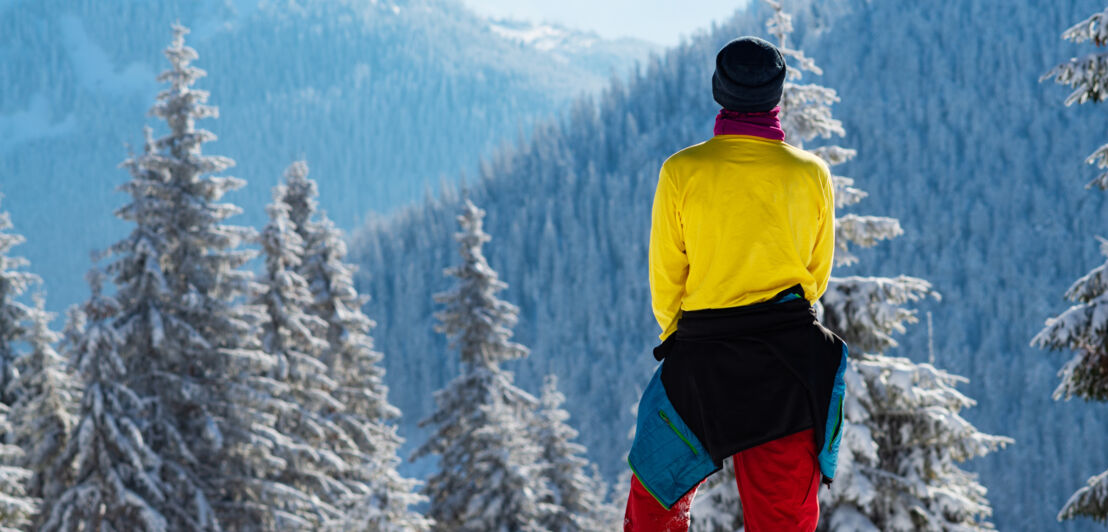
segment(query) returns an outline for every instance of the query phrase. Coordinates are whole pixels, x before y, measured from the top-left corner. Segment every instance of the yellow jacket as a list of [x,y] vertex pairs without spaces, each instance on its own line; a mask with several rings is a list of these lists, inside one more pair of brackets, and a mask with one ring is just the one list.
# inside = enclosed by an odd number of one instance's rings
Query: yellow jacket
[[720,135],[674,154],[662,166],[654,200],[649,248],[649,272],[653,311],[662,331],[663,340],[675,331],[681,311],[740,306],[766,301],[787,288],[801,284],[807,299],[814,303],[825,291],[831,271],[834,246],[834,211],[833,190],[827,165],[818,157],[783,142],[744,135]]

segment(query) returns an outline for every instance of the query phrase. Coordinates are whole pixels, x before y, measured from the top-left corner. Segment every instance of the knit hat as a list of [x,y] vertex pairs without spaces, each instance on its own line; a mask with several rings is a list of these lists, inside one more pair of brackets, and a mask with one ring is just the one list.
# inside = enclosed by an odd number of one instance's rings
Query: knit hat
[[716,58],[716,68],[712,78],[713,98],[725,109],[744,113],[769,111],[777,105],[781,98],[787,69],[784,57],[774,45],[758,37],[746,36],[731,41],[720,50]]

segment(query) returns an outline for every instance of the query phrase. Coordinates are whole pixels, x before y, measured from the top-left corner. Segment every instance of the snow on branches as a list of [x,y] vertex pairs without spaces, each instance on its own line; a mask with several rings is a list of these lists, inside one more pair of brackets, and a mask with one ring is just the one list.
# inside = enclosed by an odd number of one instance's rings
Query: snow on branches
[[[856,478],[844,486],[834,485],[831,491],[840,502],[829,511],[831,529],[856,529],[859,517],[864,514],[876,530],[902,531],[987,530],[993,526],[985,520],[992,514],[985,488],[976,481],[976,476],[959,468],[957,464],[995,451],[1011,443],[1012,439],[981,433],[959,414],[976,403],[956,390],[966,379],[935,368],[929,364],[917,364],[907,359],[880,355],[862,355],[851,360],[849,383],[866,392],[853,394],[855,403],[846,405],[846,416],[854,425],[867,425],[875,447],[865,448],[864,462],[855,453],[847,459],[854,461],[853,474],[865,473],[868,479],[860,482]],[[854,508],[841,516],[837,515],[844,499]],[[860,487],[871,493],[850,493]],[[872,460],[871,449],[876,451],[876,464]],[[844,447],[853,448],[849,440]]]
[[[1042,81],[1053,78],[1058,83],[1070,86],[1074,90],[1065,100],[1066,105],[1103,101],[1108,95],[1108,53],[1093,53],[1080,57],[1075,57],[1054,67],[1039,79]],[[1062,34],[1062,38],[1077,43],[1090,41],[1097,47],[1108,45],[1108,8],[1071,27]]]
[[[1043,81],[1053,78],[1059,84],[1067,85],[1073,89],[1065,101],[1065,105],[1082,104],[1089,102],[1100,102],[1108,98],[1108,52],[1097,52],[1073,58],[1054,67],[1039,79]],[[1108,8],[1071,27],[1062,34],[1062,38],[1078,44],[1089,40],[1097,47],[1108,46]],[[1108,168],[1108,145],[1103,145],[1085,160],[1089,164],[1094,164],[1101,170]],[[1086,185],[1088,189],[1094,187],[1108,191],[1108,171],[1104,171]]]
[[[1076,396],[1087,400],[1108,401],[1108,262],[1094,269],[1074,283],[1064,296],[1075,304],[1057,316],[1047,319],[1044,327],[1032,340],[1031,345],[1050,350],[1070,350],[1075,353],[1059,372],[1060,382],[1054,393],[1054,399],[1069,399]],[[1051,78],[1074,89],[1065,101],[1066,105],[1100,102],[1108,98],[1108,53],[1096,52],[1059,64],[1042,77],[1040,81]],[[1089,479],[1088,484],[1073,495],[1058,514],[1058,520],[1086,517],[1108,522],[1108,471]],[[1073,26],[1064,32],[1062,37],[1075,43],[1090,41],[1097,47],[1108,45],[1108,8]],[[1102,145],[1085,161],[1103,171],[1108,169],[1108,145]],[[1086,188],[1108,189],[1108,170],[1087,184]],[[1108,258],[1108,241],[1101,238],[1100,252]]]
[[905,324],[917,323],[917,310],[905,308],[905,304],[918,301],[930,294],[938,300],[939,295],[933,291],[930,283],[922,279],[902,275],[895,278],[853,276],[831,279],[829,287],[822,300],[825,311],[824,323],[845,339],[853,352],[883,352],[899,344],[891,335],[906,332]]
[[165,503],[166,491],[157,473],[162,460],[143,438],[140,427],[145,402],[125,384],[126,366],[119,350],[123,338],[113,324],[120,310],[117,301],[101,292],[102,273],[94,268],[88,275],[92,295],[82,308],[69,313],[67,355],[79,374],[84,389],[75,430],[57,464],[59,468],[72,468],[73,480],[50,504],[49,512],[43,516],[42,531],[121,530],[160,532],[168,530],[167,519],[157,508]]

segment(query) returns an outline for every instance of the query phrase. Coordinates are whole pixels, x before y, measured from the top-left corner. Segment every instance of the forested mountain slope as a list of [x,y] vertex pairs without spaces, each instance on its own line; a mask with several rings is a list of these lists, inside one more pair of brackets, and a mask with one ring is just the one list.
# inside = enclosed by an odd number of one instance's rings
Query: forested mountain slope
[[[307,158],[321,184],[322,203],[340,227],[356,226],[368,210],[389,211],[417,200],[442,179],[454,180],[463,171],[473,174],[480,155],[529,131],[533,120],[563,109],[574,96],[598,90],[654,48],[636,41],[608,41],[562,28],[545,28],[560,38],[541,47],[502,33],[505,22],[480,18],[454,0],[176,0],[152,2],[128,0],[8,0],[0,3],[0,186],[18,230],[29,239],[23,251],[51,290],[50,305],[59,309],[84,297],[83,277],[90,249],[104,246],[122,233],[110,213],[124,201],[113,189],[127,178],[116,166],[127,157],[125,142],[141,149],[144,113],[160,86],[154,81],[163,59],[160,54],[174,20],[191,27],[190,42],[203,57],[198,65],[209,73],[197,86],[211,92],[222,118],[208,127],[220,137],[211,150],[239,162],[229,173],[248,180],[252,186],[228,198],[243,207],[247,215],[236,223],[262,226],[270,188],[292,160]],[[544,29],[514,23],[523,35]]]
[[[1068,357],[1027,346],[1045,318],[1067,307],[1061,296],[1073,279],[1101,261],[1090,234],[1107,233],[1103,198],[1082,189],[1093,173],[1081,162],[1103,139],[1103,108],[1063,108],[1064,89],[1037,80],[1057,59],[1078,52],[1059,38],[1061,31],[1103,6],[1091,0],[1029,4],[990,0],[945,3],[833,0],[785,2],[786,8],[797,12],[795,42],[824,68],[819,84],[837,89],[842,100],[835,113],[850,134],[836,143],[859,151],[856,160],[835,169],[872,194],[855,210],[900,218],[906,235],[865,253],[859,267],[838,269],[836,275],[913,275],[931,280],[944,299],[921,308],[933,313],[935,365],[972,379],[962,390],[980,403],[963,414],[982,431],[1015,437],[1014,447],[968,464],[980,473],[1001,530],[1090,529],[1091,522],[1056,524],[1055,513],[1086,476],[1108,465],[1108,412],[1102,407],[1054,403],[1055,372]],[[649,309],[645,259],[650,207],[659,165],[671,152],[709,137],[715,111],[709,84],[715,51],[729,39],[744,33],[764,34],[765,7],[756,5],[651,62],[625,84],[614,84],[600,99],[582,101],[557,121],[540,126],[532,139],[491,158],[466,194],[487,211],[488,262],[511,287],[502,297],[522,307],[515,338],[532,349],[532,356],[514,368],[524,389],[537,390],[543,374],[556,372],[583,441],[610,480],[623,470],[633,406],[655,363],[649,353],[658,332]],[[369,305],[397,404],[403,409],[409,442],[421,439],[413,423],[431,411],[431,393],[457,373],[442,339],[432,331],[433,294],[448,285],[441,272],[452,255],[453,217],[462,193],[452,191],[393,217],[369,221],[353,243],[363,268],[360,287],[375,299]],[[915,326],[892,353],[927,359],[927,326]]]

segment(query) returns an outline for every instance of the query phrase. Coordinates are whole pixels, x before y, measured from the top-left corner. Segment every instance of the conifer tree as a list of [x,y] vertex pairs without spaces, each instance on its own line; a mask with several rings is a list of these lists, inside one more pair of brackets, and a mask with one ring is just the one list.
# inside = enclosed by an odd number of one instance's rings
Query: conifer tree
[[9,213],[0,211],[0,403],[9,406],[14,404],[16,389],[10,385],[18,375],[14,362],[17,355],[13,344],[25,336],[27,332],[27,321],[31,310],[18,299],[29,286],[41,282],[40,277],[22,270],[29,264],[25,258],[9,256],[11,249],[24,242],[25,238],[20,234],[9,232],[13,227]]
[[29,317],[31,328],[26,339],[31,351],[16,360],[18,376],[13,385],[20,390],[19,399],[11,408],[12,442],[24,451],[22,465],[32,472],[28,494],[50,504],[69,480],[68,468],[56,468],[55,464],[66,446],[76,421],[74,413],[78,392],[72,377],[66,370],[64,361],[54,348],[60,336],[49,328],[49,323],[55,315],[45,310],[45,298],[40,294],[35,294],[35,305]]
[[333,414],[344,407],[332,394],[336,386],[318,356],[328,345],[320,336],[326,324],[306,311],[312,300],[307,283],[295,270],[303,253],[302,241],[288,217],[288,207],[282,200],[286,187],[279,185],[273,189],[274,201],[266,207],[270,220],[261,235],[261,244],[265,260],[265,270],[255,304],[265,309],[265,319],[262,325],[262,349],[276,359],[270,377],[281,386],[274,390],[278,400],[271,402],[275,433],[273,453],[284,465],[272,471],[273,479],[289,489],[268,493],[272,498],[262,502],[272,507],[275,517],[273,525],[279,529],[318,529],[322,524],[341,517],[336,503],[346,495],[346,488],[341,481],[346,465],[336,449],[350,439],[333,420]]
[[[991,509],[975,476],[960,469],[956,464],[993,451],[1009,443],[1009,439],[980,433],[959,415],[960,410],[975,404],[953,388],[964,379],[904,358],[891,358],[880,353],[898,345],[892,334],[905,332],[905,324],[917,322],[916,312],[903,306],[934,293],[929,282],[909,277],[833,277],[822,300],[825,324],[846,340],[852,352],[845,376],[848,394],[844,404],[844,428],[835,483],[821,493],[821,530],[899,530],[991,529]],[[814,84],[797,84],[804,72],[821,73],[812,59],[787,45],[792,28],[791,18],[775,0],[765,0],[774,11],[766,25],[779,47],[795,66],[789,69],[781,104],[781,119],[790,143],[802,147],[805,141],[845,134],[841,123],[832,116],[831,105],[839,100],[834,90]],[[897,219],[846,213],[836,217],[836,266],[843,267],[858,262],[850,246],[869,247],[903,233]],[[701,527],[697,530],[725,530],[742,519],[726,506],[734,500],[716,493],[719,485],[734,484],[734,478],[720,475],[706,489],[716,496],[706,498],[705,509],[694,508],[693,516],[716,523],[720,528]],[[848,178],[832,175],[837,209],[854,205],[867,196]],[[811,150],[833,167],[855,157],[856,151],[830,145]]]
[[281,200],[288,208],[290,221],[303,242],[303,249],[296,270],[305,280],[311,293],[311,301],[305,310],[322,322],[326,342],[319,356],[335,384],[332,394],[343,407],[334,413],[335,422],[346,434],[345,449],[341,454],[347,465],[343,477],[351,493],[340,502],[343,516],[328,525],[343,530],[427,530],[431,522],[409,508],[427,499],[415,492],[419,482],[401,476],[396,469],[399,462],[398,450],[403,442],[392,422],[400,416],[400,411],[388,402],[380,353],[373,349],[373,341],[369,333],[374,324],[361,310],[367,299],[358,294],[353,282],[354,266],[345,262],[346,246],[340,230],[325,216],[316,221],[317,185],[308,176],[308,165],[302,161],[291,164],[285,175],[286,185]]
[[543,523],[545,529],[552,532],[563,532],[604,530],[619,511],[606,503],[605,496],[607,488],[595,469],[584,456],[587,448],[575,441],[579,432],[568,425],[569,413],[562,408],[566,398],[558,389],[556,376],[551,374],[545,378],[539,403],[540,408],[536,417],[535,438],[542,452],[541,459],[546,468],[543,474],[552,489],[550,502],[556,509]]
[[458,218],[462,230],[455,235],[463,259],[460,265],[446,269],[445,274],[458,278],[454,290],[435,295],[435,300],[446,307],[435,315],[441,324],[436,329],[451,338],[451,346],[460,352],[463,373],[434,395],[438,409],[420,424],[436,426],[436,432],[416,452],[413,459],[432,454],[439,455],[439,471],[430,477],[424,489],[431,500],[430,515],[436,522],[436,531],[544,530],[543,523],[556,509],[546,501],[552,494],[542,477],[541,450],[531,438],[529,430],[537,403],[534,397],[513,385],[511,373],[501,368],[500,363],[527,356],[528,351],[524,346],[510,341],[512,327],[516,322],[519,309],[495,296],[506,287],[484,258],[482,247],[490,238],[482,229],[483,212],[467,199]]
[[[40,277],[23,270],[29,263],[26,259],[9,255],[12,248],[24,242],[24,236],[10,231],[14,228],[8,212],[0,212],[0,435],[12,435],[12,426],[9,419],[10,408],[19,398],[16,344],[27,339],[32,331],[29,327],[34,311],[18,300],[32,284],[41,283]],[[28,484],[31,479],[31,472],[22,466],[26,456],[18,446],[9,444],[6,439],[0,439],[0,531],[15,530],[30,526],[32,518],[37,514],[39,501],[28,494]]]
[[160,458],[142,437],[140,424],[145,402],[125,384],[126,368],[120,350],[123,339],[113,324],[120,310],[118,303],[100,290],[104,274],[94,268],[88,276],[92,294],[81,310],[69,312],[67,326],[67,355],[78,373],[84,388],[76,427],[57,463],[58,468],[74,468],[73,481],[49,503],[49,509],[43,511],[43,532],[116,530],[151,532],[168,530],[166,517],[157,509],[164,504],[166,492],[158,475]]
[[127,367],[127,385],[147,403],[142,424],[143,438],[159,457],[157,476],[165,495],[158,509],[171,529],[206,530],[229,529],[248,530],[271,525],[274,517],[265,496],[288,487],[265,479],[280,459],[271,455],[273,441],[282,435],[272,432],[269,402],[276,384],[267,376],[274,359],[259,349],[255,325],[261,318],[258,308],[245,305],[242,299],[256,290],[252,274],[243,267],[255,254],[239,247],[255,238],[252,230],[222,223],[241,210],[232,204],[219,202],[225,193],[245,185],[241,179],[211,176],[234,165],[232,159],[202,154],[202,145],[215,139],[214,133],[195,127],[196,120],[219,116],[216,108],[205,104],[209,93],[192,87],[205,73],[191,64],[197,52],[183,43],[188,29],[174,24],[174,39],[164,52],[172,65],[157,78],[169,86],[160,92],[150,114],[165,121],[169,132],[154,140],[148,131],[145,152],[124,162],[133,178],[122,187],[133,199],[116,214],[135,226],[129,236],[111,248],[116,260],[109,266],[117,288],[122,357]]
[[[1078,397],[1088,401],[1108,401],[1108,261],[1076,281],[1064,295],[1075,304],[1059,315],[1047,320],[1044,328],[1032,339],[1032,345],[1045,349],[1076,352],[1058,373],[1061,381],[1054,394],[1056,400]],[[1057,65],[1043,77],[1071,87],[1073,91],[1064,102],[1068,105],[1108,100],[1108,52],[1095,52]],[[1108,523],[1108,470],[1088,479],[1087,484],[1072,495],[1058,514],[1058,520],[1086,517]],[[1071,27],[1061,35],[1064,39],[1079,43],[1090,41],[1097,47],[1108,46],[1108,8]],[[1086,186],[1108,191],[1108,143],[1094,150],[1086,162],[1096,165],[1102,172]],[[1100,251],[1108,258],[1108,241],[1100,238]]]

